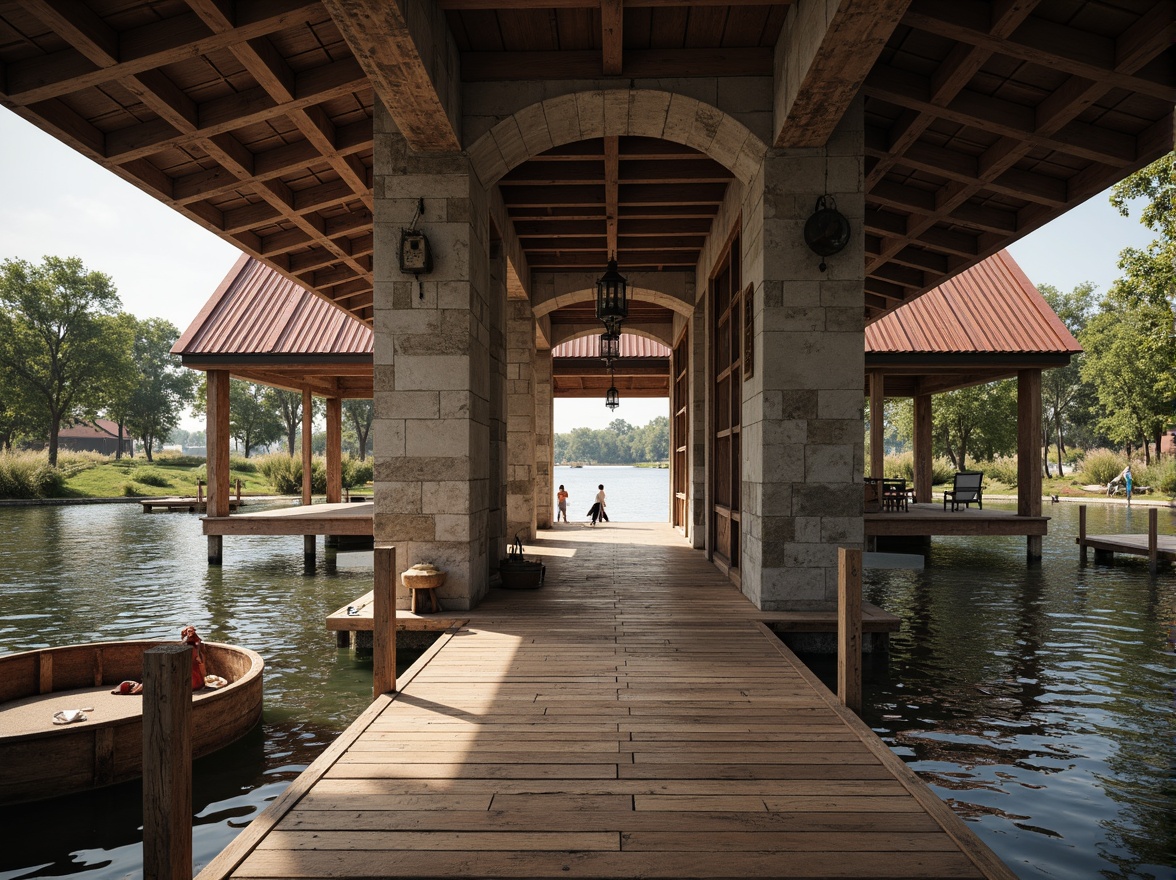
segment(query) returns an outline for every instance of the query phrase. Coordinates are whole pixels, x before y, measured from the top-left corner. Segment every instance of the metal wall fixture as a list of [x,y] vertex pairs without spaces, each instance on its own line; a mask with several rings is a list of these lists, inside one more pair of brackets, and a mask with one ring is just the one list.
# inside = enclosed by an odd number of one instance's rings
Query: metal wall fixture
[[[806,245],[815,253],[822,258],[838,253],[848,245],[850,234],[850,225],[848,219],[837,210],[835,201],[832,196],[824,195],[818,198],[813,214],[806,220],[803,232]],[[826,262],[822,259],[818,267],[823,273],[827,268]]]

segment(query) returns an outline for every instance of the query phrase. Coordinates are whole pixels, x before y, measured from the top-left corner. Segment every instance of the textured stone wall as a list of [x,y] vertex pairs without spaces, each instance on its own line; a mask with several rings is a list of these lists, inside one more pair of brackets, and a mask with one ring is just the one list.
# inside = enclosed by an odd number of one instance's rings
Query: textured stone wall
[[[375,347],[374,351],[375,539],[397,545],[399,567],[430,560],[450,573],[441,593],[447,608],[466,609],[475,606],[487,589],[490,440],[490,335],[487,195],[464,156],[431,157],[411,154],[383,108],[377,105],[374,123]],[[434,270],[418,282],[398,269],[399,230],[409,224],[421,197],[426,208],[418,226],[428,235],[434,254]]]
[[[743,282],[753,282],[756,363],[754,376],[743,385],[743,591],[764,610],[835,607],[838,546],[861,546],[864,540],[862,477],[863,459],[864,291],[863,115],[858,101],[823,148],[770,151],[745,196],[743,208]],[[823,193],[834,195],[839,210],[850,220],[852,233],[847,249],[827,259],[828,271],[819,271],[820,260],[804,243],[803,226]]]
[[516,534],[525,542],[534,537],[536,530],[536,449],[535,322],[529,301],[512,299],[506,303],[507,403],[507,540],[512,542]]

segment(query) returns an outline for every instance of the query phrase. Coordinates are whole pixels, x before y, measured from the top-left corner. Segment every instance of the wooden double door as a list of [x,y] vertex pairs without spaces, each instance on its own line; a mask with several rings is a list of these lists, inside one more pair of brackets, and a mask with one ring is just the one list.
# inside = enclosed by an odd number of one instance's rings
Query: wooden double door
[[739,254],[739,238],[737,234],[729,244],[710,281],[712,347],[711,374],[710,379],[713,405],[710,429],[711,546],[714,562],[737,582],[741,558],[741,411],[743,366],[742,335],[745,292],[742,288]]

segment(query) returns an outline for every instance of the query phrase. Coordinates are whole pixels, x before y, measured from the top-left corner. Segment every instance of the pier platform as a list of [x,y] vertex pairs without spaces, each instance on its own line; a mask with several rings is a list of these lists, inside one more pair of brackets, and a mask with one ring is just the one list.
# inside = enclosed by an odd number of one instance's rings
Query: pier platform
[[1148,508],[1148,532],[1144,534],[1119,534],[1089,535],[1086,531],[1086,508],[1084,504],[1079,510],[1079,535],[1075,540],[1079,547],[1081,562],[1086,563],[1088,549],[1094,549],[1096,563],[1107,564],[1112,562],[1116,553],[1147,557],[1151,575],[1157,573],[1159,562],[1170,563],[1176,560],[1176,536],[1158,534],[1158,510],[1154,507]]
[[247,513],[226,517],[203,517],[202,522],[204,535],[373,535],[374,502],[342,503],[301,505]]
[[666,524],[607,524],[596,529],[557,526],[527,547],[548,566],[545,586],[535,591],[496,591],[460,625],[451,627],[398,682],[399,692],[382,696],[202,872],[198,878],[422,877],[716,878],[749,877],[1014,877],[1010,870],[857,717],[843,707],[769,630],[752,604]]
[[[207,512],[207,501],[188,497],[167,497],[161,498],[145,499],[141,501],[143,513],[150,513],[158,511],[169,512]],[[230,512],[240,508],[245,502],[232,499],[229,503]]]
[[996,509],[963,508],[955,511],[943,509],[942,503],[911,503],[908,510],[889,511],[865,514],[865,536],[871,537],[968,536],[1045,536],[1048,532],[1049,516],[1021,516],[1012,511]]

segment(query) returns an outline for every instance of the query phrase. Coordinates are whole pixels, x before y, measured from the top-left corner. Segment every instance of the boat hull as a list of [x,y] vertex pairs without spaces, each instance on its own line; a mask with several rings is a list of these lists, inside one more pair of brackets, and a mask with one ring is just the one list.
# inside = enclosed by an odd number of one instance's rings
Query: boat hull
[[[142,680],[143,653],[149,648],[176,642],[141,641],[84,644],[0,656],[0,805],[49,798],[138,778],[142,771],[142,696],[110,696],[108,691],[124,680]],[[248,649],[205,641],[208,671],[226,678],[231,683],[217,690],[206,689],[193,693],[192,730],[193,758],[204,756],[239,739],[261,720],[263,658]],[[52,725],[52,715],[57,709],[95,707],[84,723]]]

